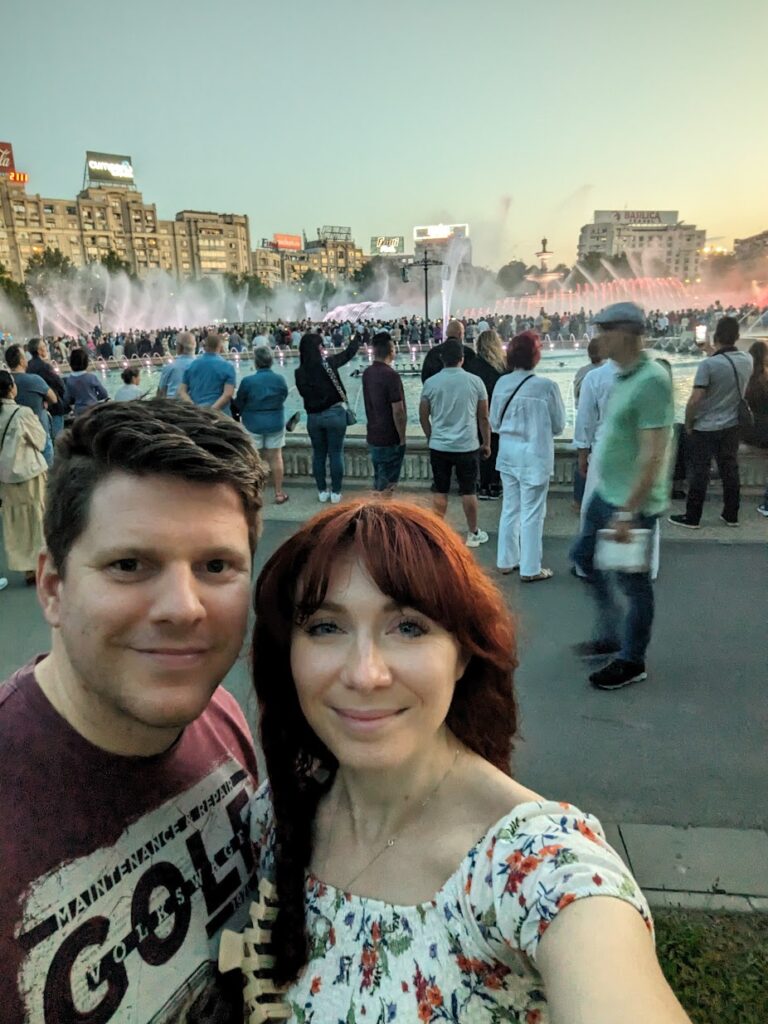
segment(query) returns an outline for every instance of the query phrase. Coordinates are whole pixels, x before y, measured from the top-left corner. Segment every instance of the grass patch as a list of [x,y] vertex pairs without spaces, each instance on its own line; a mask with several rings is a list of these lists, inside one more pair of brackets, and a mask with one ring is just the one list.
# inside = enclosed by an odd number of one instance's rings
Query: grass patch
[[662,969],[673,990],[695,1024],[766,1024],[768,1020],[768,914],[732,914],[677,910],[656,910],[654,914],[657,936],[657,949]]

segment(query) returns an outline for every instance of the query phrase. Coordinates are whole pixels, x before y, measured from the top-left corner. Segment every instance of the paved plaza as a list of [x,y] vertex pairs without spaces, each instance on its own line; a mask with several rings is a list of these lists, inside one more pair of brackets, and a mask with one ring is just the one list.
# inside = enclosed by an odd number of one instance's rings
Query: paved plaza
[[[565,495],[552,498],[543,561],[556,572],[552,582],[526,585],[514,577],[497,577],[519,621],[520,665],[517,675],[522,727],[515,757],[515,773],[520,782],[548,796],[568,800],[596,814],[607,825],[610,837],[656,902],[693,900],[700,906],[768,909],[768,840],[767,827],[768,644],[766,640],[768,524],[752,513],[753,499],[745,498],[743,529],[738,532],[714,527],[681,537],[668,526],[663,533],[661,572],[656,588],[657,616],[648,661],[649,680],[613,693],[598,692],[589,686],[585,666],[570,653],[570,644],[590,637],[591,605],[586,586],[568,574],[568,537],[577,523]],[[2,678],[48,644],[48,634],[33,591],[25,588],[20,574],[11,574],[9,588],[0,594],[0,671]],[[313,490],[293,486],[287,506],[267,505],[256,569],[302,519],[319,508]],[[256,730],[257,725],[245,654],[226,680]],[[491,533],[491,541],[474,552],[482,565],[493,571],[498,503],[481,504],[481,525]],[[704,519],[717,523],[717,510],[710,501]],[[424,491],[415,500],[429,501]]]

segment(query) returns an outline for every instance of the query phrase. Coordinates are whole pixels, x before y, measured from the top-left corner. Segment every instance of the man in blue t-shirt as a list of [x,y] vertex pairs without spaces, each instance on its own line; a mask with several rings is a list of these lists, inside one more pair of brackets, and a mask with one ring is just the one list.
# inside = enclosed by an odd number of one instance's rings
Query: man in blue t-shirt
[[43,454],[49,467],[53,464],[53,447],[50,416],[45,405],[54,406],[58,403],[58,397],[41,376],[26,372],[28,360],[25,351],[18,345],[11,345],[6,351],[5,360],[14,377],[18,393],[16,397],[17,404],[29,407],[37,416],[46,432],[46,445]]
[[162,370],[157,392],[158,397],[177,398],[184,374],[193,363],[196,349],[196,341],[191,332],[183,332],[178,335],[176,342],[176,349],[177,355],[173,362],[167,364]]
[[218,333],[209,333],[205,340],[203,354],[184,370],[182,382],[177,393],[182,400],[190,401],[199,406],[208,407],[215,411],[221,411],[227,415],[231,415],[230,404],[235,392],[236,379],[234,366],[222,357],[223,339]]

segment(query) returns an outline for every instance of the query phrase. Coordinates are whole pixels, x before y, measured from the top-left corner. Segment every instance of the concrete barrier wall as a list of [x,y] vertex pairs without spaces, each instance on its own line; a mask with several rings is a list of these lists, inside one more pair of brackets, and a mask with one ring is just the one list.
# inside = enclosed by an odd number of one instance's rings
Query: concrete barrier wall
[[[431,486],[431,470],[428,450],[424,438],[409,438],[400,480],[414,488]],[[364,438],[348,434],[344,448],[345,478],[348,483],[366,486],[372,481],[373,473]],[[742,446],[739,457],[742,486],[745,493],[762,493],[768,481],[768,452]],[[286,477],[309,483],[312,479],[310,443],[305,434],[289,435],[283,452]],[[575,454],[568,441],[557,441],[555,447],[555,466],[550,489],[555,492],[569,492],[573,482]],[[719,482],[715,481],[712,486],[719,487]]]

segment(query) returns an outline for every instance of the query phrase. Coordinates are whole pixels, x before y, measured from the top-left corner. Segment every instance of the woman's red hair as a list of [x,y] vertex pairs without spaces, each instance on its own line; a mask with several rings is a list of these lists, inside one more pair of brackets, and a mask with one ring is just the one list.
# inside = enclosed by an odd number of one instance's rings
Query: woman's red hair
[[453,634],[468,658],[467,668],[457,684],[445,723],[463,744],[509,775],[513,738],[518,728],[513,683],[516,655],[515,625],[500,593],[483,572],[458,535],[433,513],[404,502],[360,500],[322,511],[273,553],[258,578],[254,600],[256,619],[253,635],[253,679],[260,706],[260,733],[271,787],[276,829],[275,878],[280,909],[273,931],[276,983],[293,981],[307,962],[307,939],[304,906],[305,873],[311,859],[313,822],[319,800],[330,787],[339,763],[307,724],[301,711],[290,667],[291,637],[296,624],[313,613],[324,601],[332,571],[342,555],[356,555],[380,591],[403,607],[413,607]]

